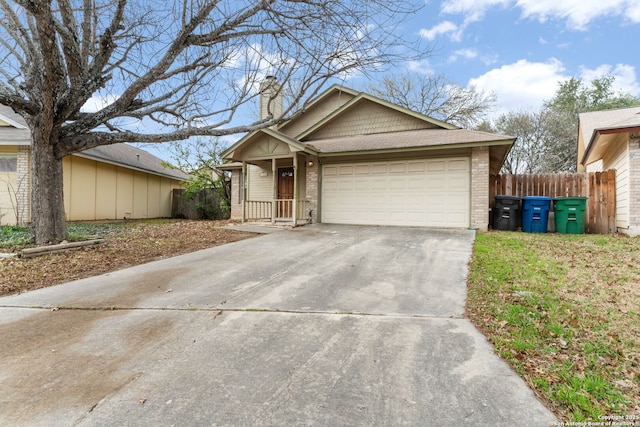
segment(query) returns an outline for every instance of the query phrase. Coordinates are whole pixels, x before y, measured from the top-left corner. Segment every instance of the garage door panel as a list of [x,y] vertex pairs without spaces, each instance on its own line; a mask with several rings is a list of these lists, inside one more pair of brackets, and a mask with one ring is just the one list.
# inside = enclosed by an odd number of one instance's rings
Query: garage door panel
[[322,221],[329,223],[425,226],[448,227],[467,227],[469,223],[470,183],[470,163],[468,158],[446,158],[403,161],[365,163],[345,165],[329,165],[323,167],[322,200]]

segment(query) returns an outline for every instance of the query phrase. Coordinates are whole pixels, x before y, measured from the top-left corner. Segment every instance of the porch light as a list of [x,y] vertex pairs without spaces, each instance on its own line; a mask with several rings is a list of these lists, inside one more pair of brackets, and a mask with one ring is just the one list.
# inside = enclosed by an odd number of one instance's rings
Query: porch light
[[310,160],[310,162],[309,160],[307,164],[308,166],[309,167],[313,167],[314,165],[314,161]]

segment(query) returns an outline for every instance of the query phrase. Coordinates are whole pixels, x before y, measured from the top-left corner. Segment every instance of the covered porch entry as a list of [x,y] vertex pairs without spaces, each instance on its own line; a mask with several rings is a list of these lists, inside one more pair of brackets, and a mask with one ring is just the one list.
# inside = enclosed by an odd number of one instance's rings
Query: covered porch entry
[[297,142],[284,140],[282,135],[266,129],[250,134],[231,148],[230,156],[234,161],[234,166],[229,165],[226,169],[232,169],[232,187],[237,188],[238,192],[232,191],[238,198],[232,201],[232,216],[240,217],[242,221],[264,221],[295,226],[310,222],[312,206],[311,201],[307,196],[307,176],[309,167],[315,157],[303,146]]

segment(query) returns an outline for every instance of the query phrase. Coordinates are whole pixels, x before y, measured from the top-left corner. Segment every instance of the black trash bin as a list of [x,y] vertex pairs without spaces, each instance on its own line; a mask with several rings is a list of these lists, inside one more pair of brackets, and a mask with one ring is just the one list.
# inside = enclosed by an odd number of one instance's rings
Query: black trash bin
[[517,230],[520,206],[520,198],[515,196],[499,195],[495,197],[494,207],[492,211],[493,216],[492,219],[492,227],[494,230],[515,231]]

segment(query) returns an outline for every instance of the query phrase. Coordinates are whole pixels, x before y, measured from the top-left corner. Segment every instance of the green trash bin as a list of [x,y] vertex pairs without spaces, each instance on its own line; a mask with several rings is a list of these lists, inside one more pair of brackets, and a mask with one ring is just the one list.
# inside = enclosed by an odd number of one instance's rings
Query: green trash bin
[[555,225],[557,233],[564,234],[583,234],[585,229],[585,214],[587,197],[559,197],[554,199]]

